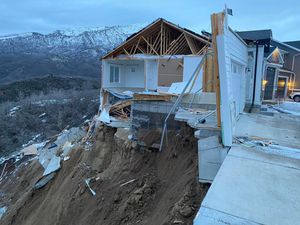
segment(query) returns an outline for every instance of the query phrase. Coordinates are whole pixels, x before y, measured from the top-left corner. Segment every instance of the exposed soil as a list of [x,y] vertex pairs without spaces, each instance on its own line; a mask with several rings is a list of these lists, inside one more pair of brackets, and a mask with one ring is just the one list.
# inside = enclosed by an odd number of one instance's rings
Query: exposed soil
[[[145,224],[149,225],[184,224],[191,224],[201,202],[209,187],[200,186],[197,180],[197,143],[193,136],[193,131],[185,126],[177,133],[169,134],[169,146],[160,153],[150,151],[145,148],[140,149],[135,143],[114,138],[115,129],[100,126],[93,141],[93,148],[89,151],[85,151],[84,146],[74,149],[69,160],[62,163],[62,167],[57,173],[54,179],[43,188],[38,190],[33,190],[34,183],[42,176],[42,168],[36,160],[31,161],[28,165],[22,164],[16,173],[0,182],[1,193],[0,198],[0,207],[4,205],[8,206],[8,210],[2,219],[0,224],[25,225],[90,225]],[[90,187],[97,193],[94,197],[86,186],[84,180],[92,177]]]

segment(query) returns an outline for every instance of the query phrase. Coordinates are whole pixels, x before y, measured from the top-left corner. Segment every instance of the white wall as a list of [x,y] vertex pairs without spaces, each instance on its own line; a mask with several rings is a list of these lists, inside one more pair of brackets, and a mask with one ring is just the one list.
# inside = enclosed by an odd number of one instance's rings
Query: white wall
[[146,89],[149,90],[157,90],[158,86],[158,61],[155,59],[146,59],[145,62],[146,80]]
[[[140,88],[144,88],[145,83],[144,78],[144,62],[140,60],[131,60],[133,61],[125,60],[103,60],[102,63],[102,87],[125,87]],[[110,66],[113,65],[119,66],[120,70],[120,82],[118,83],[110,83]],[[133,73],[132,68],[136,69]]]
[[[225,21],[224,26],[224,34],[217,36],[218,57],[219,65],[220,84],[221,104],[221,117],[222,137],[222,141],[225,146],[232,146],[232,136],[234,127],[239,114],[242,110],[245,102],[245,76],[245,70],[247,66],[248,58],[248,52],[247,45],[232,31],[231,31],[227,25],[227,21]],[[238,72],[240,77],[238,78],[233,76],[232,67],[234,63],[242,66],[243,67],[241,72]],[[236,79],[239,79],[241,86],[237,86]]]
[[[188,82],[190,78],[193,74],[195,70],[199,64],[202,58],[202,56],[184,56],[183,59],[183,66],[184,64],[183,71],[183,82]],[[202,68],[196,80],[191,92],[195,92],[200,90],[202,87],[203,71]]]
[[[124,63],[123,70],[123,74],[122,74],[125,78],[125,87],[144,88],[145,84],[144,71],[144,62],[142,61],[131,61]],[[133,68],[136,71],[132,71]]]

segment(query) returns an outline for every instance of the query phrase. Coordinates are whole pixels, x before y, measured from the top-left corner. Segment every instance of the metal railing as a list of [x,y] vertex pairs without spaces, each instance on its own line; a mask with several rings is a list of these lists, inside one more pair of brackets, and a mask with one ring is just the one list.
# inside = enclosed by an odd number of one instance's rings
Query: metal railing
[[[167,139],[167,137],[166,133],[167,129],[167,124],[168,120],[172,113],[174,113],[179,104],[184,96],[185,95],[189,93],[192,89],[197,78],[199,74],[207,56],[213,55],[213,52],[207,52],[202,58],[192,75],[186,84],[178,98],[176,100],[174,104],[169,112],[166,117],[164,121],[164,124],[161,139],[159,150],[160,151],[162,151],[163,143],[164,145],[164,141],[165,135]],[[190,86],[190,90],[186,93],[186,91],[189,87]],[[190,85],[191,84],[191,87]]]

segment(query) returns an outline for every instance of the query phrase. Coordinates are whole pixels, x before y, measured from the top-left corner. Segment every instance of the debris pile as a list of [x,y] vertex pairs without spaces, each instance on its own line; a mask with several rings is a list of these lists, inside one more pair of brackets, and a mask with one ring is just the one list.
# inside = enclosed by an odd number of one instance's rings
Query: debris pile
[[[163,152],[158,153],[144,147],[140,148],[136,142],[129,140],[130,134],[129,130],[109,128],[101,124],[96,126],[94,134],[87,139],[83,133],[74,130],[62,135],[54,141],[45,145],[49,153],[44,152],[37,158],[29,162],[27,166],[22,166],[13,174],[8,175],[0,183],[0,188],[3,193],[0,197],[0,207],[5,206],[6,210],[1,220],[1,224],[21,224],[25,225],[40,224],[55,224],[59,225],[68,224],[99,224],[103,225],[118,224],[191,224],[194,216],[208,188],[200,186],[197,180],[197,143],[193,136],[193,130],[189,128],[181,130],[176,134],[169,134],[175,137],[173,141]],[[68,160],[59,163],[61,169],[53,171],[58,167],[57,158],[69,156]],[[82,141],[84,137],[91,144],[89,151],[84,150],[86,143]],[[70,146],[74,146],[70,152]]]

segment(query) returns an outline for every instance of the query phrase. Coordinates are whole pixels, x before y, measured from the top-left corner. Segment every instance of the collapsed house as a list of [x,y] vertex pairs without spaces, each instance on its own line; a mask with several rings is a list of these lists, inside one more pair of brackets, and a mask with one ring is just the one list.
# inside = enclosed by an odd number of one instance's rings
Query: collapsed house
[[[185,28],[180,27],[160,18],[130,37],[121,45],[103,57],[102,64],[101,111],[100,120],[110,126],[130,128],[132,133],[131,138],[148,147],[161,150],[168,144],[168,130],[177,130],[181,121],[195,129],[195,135],[198,139],[199,171],[199,182],[212,182],[240,130],[241,122],[251,120],[242,113],[251,111],[262,103],[261,92],[263,85],[263,65],[253,60],[253,55],[258,60],[263,60],[264,46],[253,47],[253,42],[247,43],[241,36],[228,26],[228,17],[226,13],[212,15],[212,35],[200,35]],[[158,136],[155,141],[153,136]]]
[[[130,110],[132,103],[131,99],[140,100],[145,100],[146,98],[150,100],[168,100],[173,95],[179,94],[183,84],[188,81],[203,55],[210,45],[210,41],[208,37],[197,34],[187,29],[183,28],[163,19],[158,19],[140,31],[128,38],[124,43],[102,58],[102,69],[101,110],[105,111],[114,118],[125,121],[130,118]],[[202,74],[197,79],[196,84],[191,92],[201,91],[202,85]]]
[[[102,58],[102,78],[100,114],[100,120],[110,126],[117,127],[126,127],[132,129],[132,138],[149,147],[162,150],[164,145],[168,143],[167,131],[178,127],[180,122],[184,122],[195,129],[195,135],[199,140],[199,180],[205,182],[212,182],[231,145],[234,128],[239,115],[243,112],[246,104],[246,79],[248,75],[248,45],[231,29],[226,25],[220,25],[217,16],[212,22],[212,35],[199,35],[194,32],[176,25],[163,19],[158,19],[140,31],[128,38],[125,42]],[[157,132],[162,135],[159,141],[149,141],[149,133]],[[218,42],[221,47],[213,49],[212,43]],[[225,34],[222,40],[216,38],[219,33]],[[218,77],[221,72],[225,75]],[[212,148],[214,151],[205,151]]]

